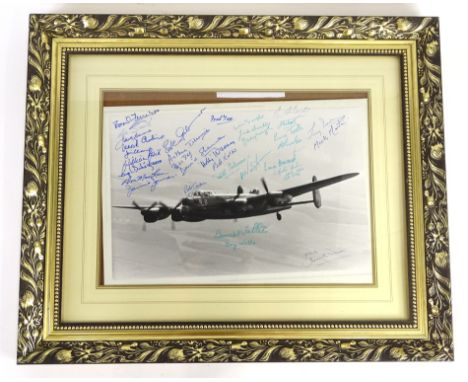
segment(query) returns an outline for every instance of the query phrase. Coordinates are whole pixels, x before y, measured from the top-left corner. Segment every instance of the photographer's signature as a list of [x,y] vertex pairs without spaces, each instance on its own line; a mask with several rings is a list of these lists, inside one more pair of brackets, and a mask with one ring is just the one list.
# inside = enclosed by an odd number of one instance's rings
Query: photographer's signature
[[324,265],[334,260],[346,257],[348,256],[343,249],[334,249],[328,250],[321,250],[323,251],[315,250],[309,251],[304,254],[305,266],[319,266]]

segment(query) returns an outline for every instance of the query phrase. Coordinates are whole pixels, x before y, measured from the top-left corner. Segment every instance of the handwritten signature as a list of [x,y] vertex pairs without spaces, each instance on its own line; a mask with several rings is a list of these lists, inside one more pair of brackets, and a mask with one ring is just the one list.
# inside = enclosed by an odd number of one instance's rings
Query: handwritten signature
[[[242,118],[238,118],[236,114],[225,112],[216,113],[209,110],[209,106],[204,106],[191,113],[183,112],[186,120],[173,129],[168,129],[164,109],[150,108],[143,112],[134,112],[112,121],[115,133],[114,153],[120,157],[120,171],[117,175],[120,180],[120,185],[126,189],[129,196],[138,190],[147,189],[151,191],[168,180],[185,176],[195,170],[207,169],[215,179],[228,179],[234,177],[242,181],[252,174],[271,174],[286,180],[301,176],[305,168],[305,164],[301,162],[299,153],[307,144],[316,151],[329,142],[343,130],[348,122],[345,114],[330,118],[321,118],[310,114],[312,109],[308,106],[294,105],[282,105],[270,110],[247,114]],[[184,187],[184,193],[189,196],[197,187]],[[207,183],[198,179],[194,184],[202,185]]]
[[309,251],[304,254],[304,266],[318,267],[326,264],[334,260],[341,258],[348,257],[343,249],[327,249],[322,251],[316,250]]
[[339,134],[339,133],[346,123],[346,115],[341,115],[340,117],[334,118],[328,120],[320,119],[312,125],[308,132],[308,136],[313,142],[314,151],[319,149],[332,138]]
[[143,113],[137,113],[135,112],[125,116],[122,120],[117,120],[113,121],[113,125],[115,129],[119,129],[128,126],[126,125],[131,125],[135,126],[136,123],[147,119],[155,115],[160,112],[160,109],[151,109]]
[[188,196],[192,196],[194,192],[200,190],[201,188],[202,187],[207,184],[207,182],[201,181],[197,181],[187,184],[185,184],[183,190],[185,195]]
[[256,244],[255,236],[267,234],[268,232],[268,226],[260,222],[257,222],[240,229],[228,231],[216,230],[214,237],[214,239],[222,242],[224,246],[233,250],[237,250],[239,247],[246,246],[252,246]]

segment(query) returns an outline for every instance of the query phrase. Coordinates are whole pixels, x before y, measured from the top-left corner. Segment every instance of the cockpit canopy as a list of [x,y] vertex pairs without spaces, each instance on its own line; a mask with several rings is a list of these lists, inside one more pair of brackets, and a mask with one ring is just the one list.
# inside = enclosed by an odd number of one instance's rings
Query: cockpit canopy
[[258,188],[254,188],[250,190],[251,195],[252,194],[256,194],[257,196],[260,192],[260,190]]
[[193,192],[193,196],[196,197],[207,197],[213,195],[213,192],[211,191],[198,190],[198,191]]

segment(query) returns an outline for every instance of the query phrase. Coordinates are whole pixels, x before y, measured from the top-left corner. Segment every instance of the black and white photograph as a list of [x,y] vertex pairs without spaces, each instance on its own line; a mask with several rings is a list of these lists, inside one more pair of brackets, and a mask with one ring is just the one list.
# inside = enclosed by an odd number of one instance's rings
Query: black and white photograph
[[293,101],[274,98],[270,101],[232,102],[166,105],[106,106],[103,112],[103,272],[105,285],[220,284],[373,284],[373,262],[371,232],[371,207],[369,191],[368,99],[340,99]]

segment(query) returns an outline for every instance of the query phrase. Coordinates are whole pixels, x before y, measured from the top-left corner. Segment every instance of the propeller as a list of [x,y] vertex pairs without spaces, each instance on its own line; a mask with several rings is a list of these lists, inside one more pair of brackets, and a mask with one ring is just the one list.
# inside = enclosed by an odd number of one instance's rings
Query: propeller
[[152,203],[151,205],[145,208],[144,208],[139,205],[134,201],[132,201],[132,203],[136,209],[140,210],[142,214],[149,211],[158,204],[163,205],[163,203],[157,201]]
[[[113,206],[114,208],[131,209],[135,209],[139,210],[144,220],[142,228],[143,231],[146,231],[146,223],[149,222],[153,223],[153,222],[167,218],[173,211],[183,203],[184,199],[182,199],[173,209],[162,202],[158,201],[153,202],[152,204],[146,207],[142,207],[136,202],[132,200],[132,206]],[[159,206],[157,210],[152,211],[155,206]]]
[[281,191],[276,191],[270,192],[270,191],[267,184],[265,179],[263,178],[261,178],[261,182],[266,192],[266,197],[268,201],[272,204],[276,204],[276,199],[277,197],[281,197],[283,194],[283,192]]
[[146,208],[146,211],[149,211],[150,210],[158,204],[163,205],[159,202],[158,201],[154,202],[149,206]]
[[234,201],[236,201],[239,197],[244,191],[242,186],[240,184],[237,188],[237,192],[233,200]]
[[182,198],[173,208],[174,211],[176,209],[184,202],[185,198]]
[[271,202],[275,199],[274,198],[271,194],[268,187],[266,182],[264,178],[262,176],[261,181],[261,182],[266,192],[267,199]]
[[270,194],[269,191],[268,187],[264,178],[262,176],[261,181],[263,186],[268,196]]
[[144,209],[140,206],[134,201],[132,201],[132,203],[136,209],[140,210],[141,211]]

